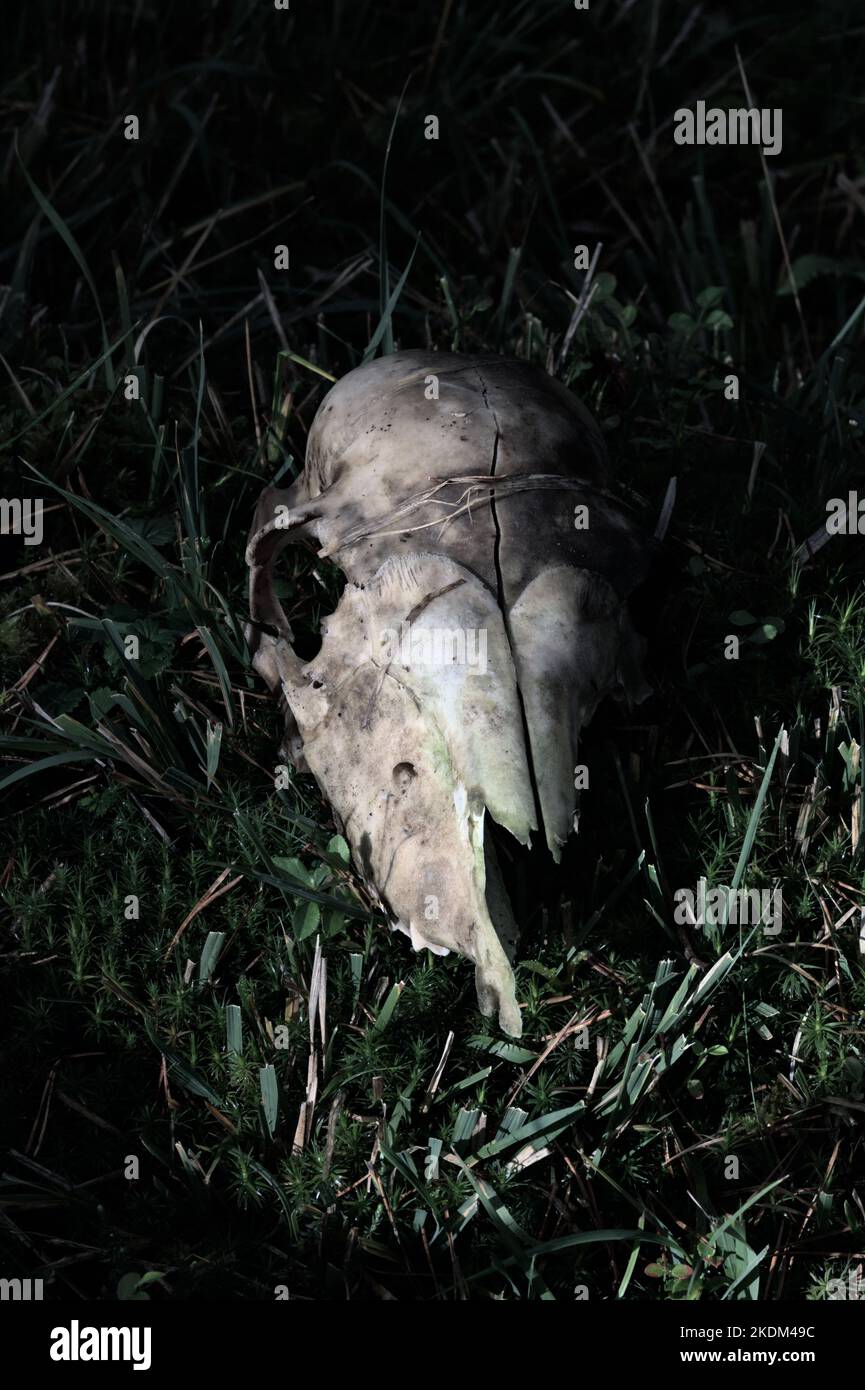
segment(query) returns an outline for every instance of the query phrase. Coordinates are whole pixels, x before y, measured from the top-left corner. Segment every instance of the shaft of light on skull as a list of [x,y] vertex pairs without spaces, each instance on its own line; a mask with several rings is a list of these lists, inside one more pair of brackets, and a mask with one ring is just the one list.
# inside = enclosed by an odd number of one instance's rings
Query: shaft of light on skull
[[[636,701],[648,693],[641,674],[642,641],[631,626],[625,600],[647,572],[652,547],[611,493],[604,440],[592,416],[564,386],[535,366],[504,358],[404,350],[348,372],[324,397],[310,431],[304,472],[289,489],[265,488],[259,501],[248,548],[253,665],[272,690],[285,697],[287,750],[297,768],[313,773],[369,890],[417,949],[458,953],[474,962],[479,1007],[513,1037],[522,1031],[512,965],[518,934],[486,823],[489,816],[525,846],[539,829],[556,861],[573,827],[578,738],[602,697],[615,690]],[[306,542],[339,565],[348,580],[338,607],[322,624],[320,651],[306,663],[292,651],[292,632],[274,590],[274,565],[285,545]]]

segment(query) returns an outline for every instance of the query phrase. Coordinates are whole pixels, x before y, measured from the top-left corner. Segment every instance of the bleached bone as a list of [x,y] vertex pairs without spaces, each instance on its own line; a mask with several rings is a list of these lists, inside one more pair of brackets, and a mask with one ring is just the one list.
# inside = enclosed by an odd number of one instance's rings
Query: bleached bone
[[[290,489],[266,488],[261,494],[248,545],[251,622],[247,630],[256,670],[285,701],[287,750],[298,769],[311,771],[328,801],[366,885],[417,949],[458,953],[474,961],[479,1004],[509,1035],[520,1036],[521,1024],[511,963],[518,933],[485,826],[486,814],[526,845],[540,824],[556,861],[573,827],[578,737],[601,699],[612,690],[637,700],[648,693],[641,675],[642,642],[630,624],[624,600],[646,574],[651,547],[610,493],[605,446],[594,419],[569,391],[539,369],[514,359],[412,351],[389,355],[348,373],[324,397],[310,431],[304,473]],[[348,581],[337,609],[322,623],[320,652],[306,663],[292,651],[291,630],[273,587],[274,566],[285,545],[310,542],[342,568]]]

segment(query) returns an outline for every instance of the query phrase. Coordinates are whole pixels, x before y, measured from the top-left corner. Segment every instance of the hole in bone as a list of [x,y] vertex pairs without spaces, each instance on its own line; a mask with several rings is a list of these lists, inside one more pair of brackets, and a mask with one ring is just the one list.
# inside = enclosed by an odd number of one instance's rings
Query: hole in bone
[[[309,663],[320,653],[326,628],[341,599],[346,583],[346,575],[332,562],[320,559],[301,543],[289,547],[276,559],[272,577],[274,589],[284,609],[289,613],[293,632],[292,647],[301,662]],[[297,596],[303,593],[309,595],[308,601],[300,602]]]
[[414,765],[409,762],[401,762],[393,768],[392,776],[395,788],[401,795],[405,795],[411,783],[417,775]]

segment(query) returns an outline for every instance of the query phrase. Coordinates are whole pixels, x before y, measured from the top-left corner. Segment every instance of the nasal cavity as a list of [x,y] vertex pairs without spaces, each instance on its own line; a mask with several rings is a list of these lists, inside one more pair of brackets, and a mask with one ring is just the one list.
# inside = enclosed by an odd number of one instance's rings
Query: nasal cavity
[[411,783],[415,778],[417,774],[414,765],[409,762],[400,762],[393,769],[392,775],[394,786],[399,794],[405,795]]

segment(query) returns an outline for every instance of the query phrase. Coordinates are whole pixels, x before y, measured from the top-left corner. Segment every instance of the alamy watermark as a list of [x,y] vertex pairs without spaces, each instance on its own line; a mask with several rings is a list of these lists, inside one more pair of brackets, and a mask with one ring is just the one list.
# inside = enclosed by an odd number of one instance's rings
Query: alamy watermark
[[27,1278],[0,1278],[0,1301],[41,1301],[43,1297],[43,1281],[40,1277],[35,1279]]
[[40,545],[43,538],[43,499],[22,498],[0,498],[0,534],[23,535],[25,545]]
[[674,921],[680,925],[718,927],[739,925],[762,926],[764,935],[772,936],[780,934],[783,914],[783,895],[780,886],[769,889],[736,889],[722,885],[708,888],[706,877],[700,877],[696,892],[688,888],[678,889],[674,892]]
[[131,1327],[83,1326],[74,1318],[69,1326],[56,1326],[51,1333],[50,1358],[54,1361],[118,1361],[131,1362],[134,1371],[149,1370],[152,1358],[152,1328],[138,1325]]
[[674,141],[681,145],[759,145],[765,155],[778,155],[782,149],[782,108],[707,108],[706,101],[698,101],[695,110],[680,108],[675,111]]
[[865,535],[865,497],[861,498],[857,492],[850,490],[846,498],[833,498],[828,500],[826,504],[827,515],[825,527],[828,534]]
[[393,628],[381,629],[382,659],[409,667],[426,666],[436,669],[451,667],[465,668],[470,674],[487,674],[487,630],[483,628],[443,628],[413,625],[410,621],[402,621],[398,630]]
[[827,1284],[827,1296],[828,1300],[853,1301],[865,1301],[865,1279],[861,1264],[848,1270],[846,1278],[835,1277],[829,1280]]

